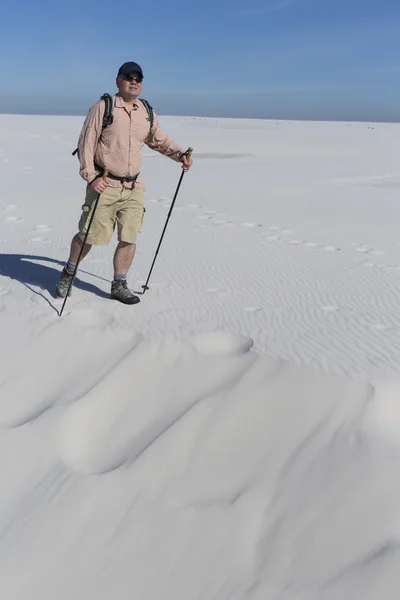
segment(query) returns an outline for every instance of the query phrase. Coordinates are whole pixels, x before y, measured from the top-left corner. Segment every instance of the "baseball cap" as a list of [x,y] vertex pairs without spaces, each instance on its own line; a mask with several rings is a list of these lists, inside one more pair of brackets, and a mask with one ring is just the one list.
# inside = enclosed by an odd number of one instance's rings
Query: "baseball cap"
[[134,62],[125,62],[120,68],[118,72],[118,76],[125,76],[129,74],[134,71],[137,71],[143,78],[143,73],[142,69],[138,63]]

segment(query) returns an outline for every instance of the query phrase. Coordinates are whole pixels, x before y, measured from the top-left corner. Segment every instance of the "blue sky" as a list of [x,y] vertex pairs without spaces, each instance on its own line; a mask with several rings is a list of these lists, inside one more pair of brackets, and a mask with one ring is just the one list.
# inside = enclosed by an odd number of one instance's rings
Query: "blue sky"
[[83,114],[103,93],[115,91],[115,73],[124,61],[133,60],[141,63],[145,76],[143,94],[160,114],[288,119],[304,119],[400,121],[400,1],[396,0],[241,0],[200,1],[164,0],[141,1],[69,0],[63,2],[44,0],[13,0],[2,6],[0,29],[0,68],[1,76],[0,113]]

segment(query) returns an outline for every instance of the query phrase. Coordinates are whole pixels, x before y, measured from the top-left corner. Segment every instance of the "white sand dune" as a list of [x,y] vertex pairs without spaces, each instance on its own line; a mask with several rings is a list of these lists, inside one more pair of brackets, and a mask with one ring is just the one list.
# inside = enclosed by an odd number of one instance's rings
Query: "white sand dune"
[[[397,600],[400,587],[400,349],[399,126],[390,124],[291,122],[163,117],[163,125],[180,143],[194,146],[195,167],[185,176],[148,290],[134,308],[109,301],[113,246],[94,249],[82,265],[62,318],[53,291],[77,224],[84,188],[72,155],[82,118],[5,116],[0,116],[0,454],[0,576],[2,597],[14,600],[98,600],[144,598],[153,600]],[[181,172],[176,164],[146,149],[143,163],[147,210],[130,281],[138,292],[145,280]]]

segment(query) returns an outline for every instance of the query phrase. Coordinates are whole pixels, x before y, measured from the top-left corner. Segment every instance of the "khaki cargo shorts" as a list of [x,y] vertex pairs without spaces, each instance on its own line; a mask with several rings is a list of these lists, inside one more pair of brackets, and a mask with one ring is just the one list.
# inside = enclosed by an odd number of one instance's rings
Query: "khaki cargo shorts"
[[[129,189],[117,187],[107,187],[100,196],[86,243],[93,245],[107,245],[110,241],[117,225],[118,239],[120,241],[134,244],[141,229],[144,215],[144,187]],[[85,201],[82,207],[82,214],[79,223],[79,236],[83,240],[89,224],[97,195],[88,185],[87,187]]]

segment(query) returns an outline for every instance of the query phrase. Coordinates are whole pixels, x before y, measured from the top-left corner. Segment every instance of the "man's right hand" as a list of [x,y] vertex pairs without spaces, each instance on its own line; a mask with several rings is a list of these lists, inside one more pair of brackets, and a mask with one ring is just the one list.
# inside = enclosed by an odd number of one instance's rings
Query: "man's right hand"
[[102,178],[99,178],[95,180],[95,181],[91,183],[89,187],[95,192],[99,194],[103,193],[104,191],[108,186],[107,182]]

